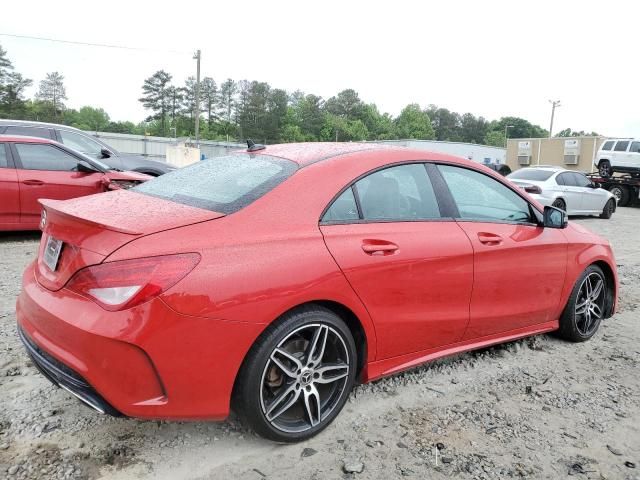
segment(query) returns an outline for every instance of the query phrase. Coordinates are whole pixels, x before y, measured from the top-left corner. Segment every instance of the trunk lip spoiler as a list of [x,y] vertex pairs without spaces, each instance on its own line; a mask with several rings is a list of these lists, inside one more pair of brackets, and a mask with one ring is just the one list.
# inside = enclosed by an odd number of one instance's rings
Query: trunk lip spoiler
[[43,199],[39,199],[38,202],[44,209],[48,211],[50,210],[55,211],[56,214],[82,222],[91,225],[95,225],[103,228],[112,231],[129,235],[142,235],[143,232],[128,229],[89,219],[85,217],[74,214],[70,214],[62,209],[56,208],[57,205],[64,202],[64,200]]

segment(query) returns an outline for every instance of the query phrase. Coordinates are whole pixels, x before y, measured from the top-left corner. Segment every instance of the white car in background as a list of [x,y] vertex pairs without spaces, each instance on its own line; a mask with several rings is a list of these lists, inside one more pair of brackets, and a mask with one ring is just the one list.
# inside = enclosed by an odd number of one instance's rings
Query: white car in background
[[622,173],[629,173],[633,175],[640,175],[640,139],[610,139],[605,141],[601,146],[595,159],[594,164],[598,167],[598,171],[601,177],[608,178],[617,172]]
[[567,170],[559,167],[545,166],[541,167],[522,168],[508,175],[507,178],[519,187],[526,191],[544,206],[553,206],[566,211],[568,215],[598,215],[602,218],[610,219],[617,206],[616,197],[610,192],[601,188],[583,173]]

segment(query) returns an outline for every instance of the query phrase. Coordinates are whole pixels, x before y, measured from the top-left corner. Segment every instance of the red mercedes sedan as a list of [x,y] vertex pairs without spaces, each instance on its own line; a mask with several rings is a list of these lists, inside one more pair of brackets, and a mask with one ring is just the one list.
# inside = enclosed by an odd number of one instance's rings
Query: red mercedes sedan
[[145,181],[153,177],[135,172],[124,172],[113,170],[108,166],[84,155],[52,140],[32,137],[0,135],[0,231],[13,230],[37,230],[41,219],[41,208],[38,198],[59,199],[68,199],[123,188],[127,188]]
[[250,143],[250,149],[195,164],[131,188],[67,201],[41,200],[43,233],[38,258],[25,271],[17,308],[19,333],[34,362],[49,379],[100,412],[143,418],[194,419],[224,419],[233,407],[261,436],[288,443],[316,435],[339,414],[355,382],[367,382],[448,355],[554,330],[571,342],[592,338],[602,320],[615,313],[618,287],[616,264],[608,241],[567,220],[563,211],[550,207],[543,208],[523,191],[482,165],[447,155],[369,144],[293,144],[264,147]]

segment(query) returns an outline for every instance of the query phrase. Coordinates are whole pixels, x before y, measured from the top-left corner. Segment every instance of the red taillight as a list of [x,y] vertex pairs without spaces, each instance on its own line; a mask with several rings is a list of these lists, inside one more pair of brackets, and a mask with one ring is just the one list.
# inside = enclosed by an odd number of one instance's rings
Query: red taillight
[[115,311],[130,308],[151,299],[172,287],[188,274],[200,262],[200,255],[195,253],[159,256],[110,262],[84,268],[78,271],[67,283],[66,288],[90,298],[106,310]]

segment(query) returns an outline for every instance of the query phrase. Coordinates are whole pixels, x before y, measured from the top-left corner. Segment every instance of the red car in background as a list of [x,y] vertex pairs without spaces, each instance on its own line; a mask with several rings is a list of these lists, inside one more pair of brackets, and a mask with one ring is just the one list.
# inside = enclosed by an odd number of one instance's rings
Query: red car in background
[[37,230],[40,222],[41,207],[37,200],[41,198],[64,200],[122,188],[128,188],[152,178],[144,174],[111,170],[108,166],[64,146],[52,140],[30,137],[0,135],[0,230]]
[[25,271],[17,307],[18,331],[30,356],[48,378],[100,412],[137,417],[180,419],[224,419],[233,407],[260,435],[287,443],[308,438],[325,428],[342,409],[355,382],[371,381],[443,356],[553,330],[569,341],[588,341],[603,320],[615,312],[618,287],[615,261],[608,241],[567,220],[563,210],[541,206],[522,190],[482,165],[443,154],[365,144],[250,145],[249,150],[194,164],[132,188],[66,201],[44,200],[43,232],[38,258]]

